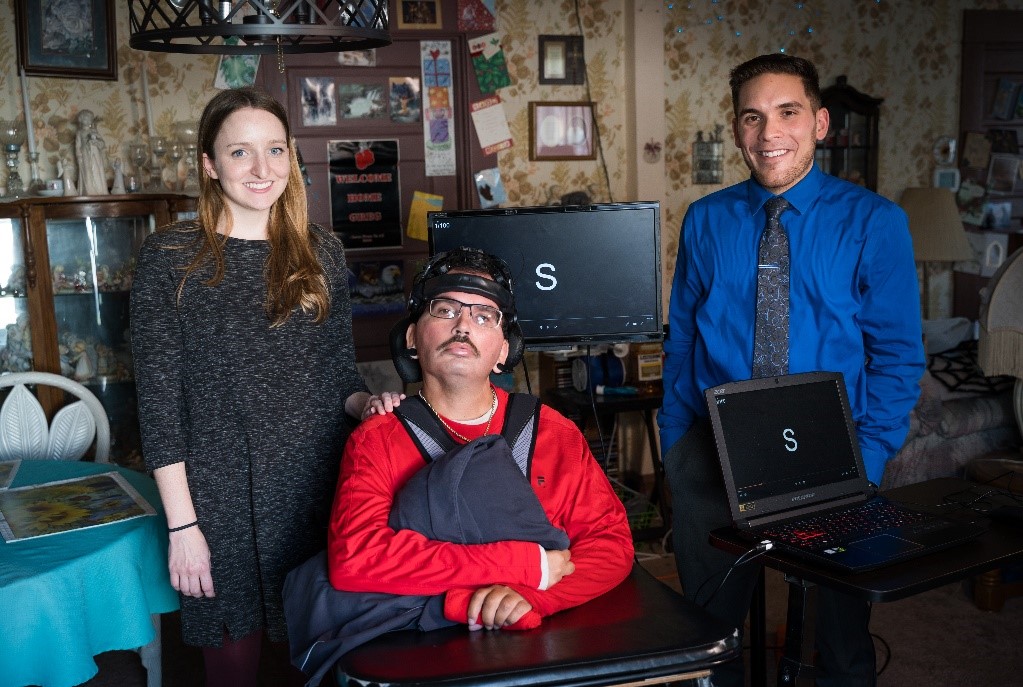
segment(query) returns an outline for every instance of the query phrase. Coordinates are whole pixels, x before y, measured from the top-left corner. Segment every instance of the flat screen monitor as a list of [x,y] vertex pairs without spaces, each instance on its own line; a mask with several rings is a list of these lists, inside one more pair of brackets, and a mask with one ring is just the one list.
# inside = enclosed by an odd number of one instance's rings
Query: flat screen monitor
[[528,349],[549,350],[579,345],[660,341],[663,337],[661,294],[661,267],[659,202],[636,202],[577,206],[545,206],[427,213],[430,255],[463,246],[482,249],[503,259],[510,266],[519,320]]

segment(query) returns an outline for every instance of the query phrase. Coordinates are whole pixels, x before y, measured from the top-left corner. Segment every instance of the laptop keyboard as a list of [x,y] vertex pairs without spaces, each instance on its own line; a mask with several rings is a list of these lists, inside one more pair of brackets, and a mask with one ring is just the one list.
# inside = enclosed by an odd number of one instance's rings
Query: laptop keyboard
[[818,551],[870,536],[890,528],[913,524],[933,518],[925,513],[907,510],[888,501],[878,499],[847,509],[803,518],[791,523],[771,526],[760,530],[759,535],[811,551]]

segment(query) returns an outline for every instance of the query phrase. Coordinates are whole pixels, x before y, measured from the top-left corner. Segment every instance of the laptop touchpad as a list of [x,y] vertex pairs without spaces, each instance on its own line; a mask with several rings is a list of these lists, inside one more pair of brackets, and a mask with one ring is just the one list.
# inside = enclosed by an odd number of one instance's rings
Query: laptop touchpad
[[922,548],[920,544],[887,534],[881,534],[848,544],[850,548],[868,551],[885,558],[899,555],[911,551]]

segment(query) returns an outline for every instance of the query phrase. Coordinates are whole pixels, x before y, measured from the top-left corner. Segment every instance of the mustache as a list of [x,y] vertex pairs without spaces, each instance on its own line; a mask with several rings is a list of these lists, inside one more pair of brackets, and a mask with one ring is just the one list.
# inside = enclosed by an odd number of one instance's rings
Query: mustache
[[480,356],[479,350],[473,343],[467,335],[461,334],[456,334],[437,347],[437,351],[441,351],[453,343],[466,344],[472,349],[476,357]]

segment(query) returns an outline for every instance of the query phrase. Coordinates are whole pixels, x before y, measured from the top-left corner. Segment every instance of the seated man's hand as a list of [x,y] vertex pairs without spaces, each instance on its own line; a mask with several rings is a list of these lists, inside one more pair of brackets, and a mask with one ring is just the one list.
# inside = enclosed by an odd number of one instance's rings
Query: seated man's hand
[[517,622],[531,610],[532,606],[517,592],[503,585],[493,585],[476,590],[471,597],[468,608],[469,630],[478,630],[485,628],[489,630],[498,629],[512,625]]
[[569,550],[546,550],[545,553],[547,557],[548,567],[548,578],[547,589],[551,588],[565,576],[569,575],[575,571],[575,564],[570,560],[571,554]]

